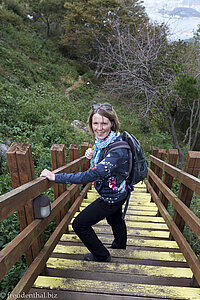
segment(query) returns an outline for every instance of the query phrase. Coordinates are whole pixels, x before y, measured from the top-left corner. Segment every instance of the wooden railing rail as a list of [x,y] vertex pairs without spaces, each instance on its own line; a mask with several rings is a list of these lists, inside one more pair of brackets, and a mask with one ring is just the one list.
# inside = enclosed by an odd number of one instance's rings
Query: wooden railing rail
[[[16,211],[21,207],[25,206],[28,202],[34,199],[39,195],[44,192],[50,187],[54,184],[50,182],[47,179],[43,178],[38,178],[36,179],[31,181],[1,196],[0,197],[0,221],[3,220]],[[77,166],[81,166],[85,163],[83,162],[87,159],[84,157],[82,157],[78,159],[57,169],[52,172],[56,174],[61,173],[67,173],[72,172],[77,169]]]
[[[35,219],[33,207],[33,199],[50,188],[53,184],[44,178],[35,178],[31,150],[30,145],[26,144],[21,144],[13,143],[8,151],[8,160],[12,183],[13,190],[0,197],[0,221],[5,219],[14,212],[18,211],[21,232],[4,248],[0,252],[0,280],[5,275],[24,253],[26,254],[27,265],[29,266],[27,272],[16,287],[21,292],[28,292],[35,279],[42,272],[47,260],[63,233],[67,232],[67,227],[69,223],[78,209],[88,190],[91,186],[91,183],[85,185],[80,194],[80,185],[71,185],[67,190],[65,185],[54,184],[54,199],[51,205],[51,212],[50,216],[44,219]],[[78,148],[73,146],[71,149],[71,156],[76,159],[65,165],[64,145],[53,145],[51,149],[51,154],[52,168],[54,173],[70,173],[81,170],[86,171],[89,166],[88,161],[84,156],[85,151],[90,144],[84,142],[81,148],[81,156],[79,159],[79,151],[73,154],[73,149]],[[41,234],[55,217],[57,221],[57,227],[45,245]],[[27,279],[27,274],[32,277]]]
[[[200,286],[200,262],[183,235],[184,226],[187,224],[194,234],[199,238],[200,236],[200,220],[189,208],[192,198],[194,192],[200,195],[200,179],[197,178],[200,170],[200,152],[194,151],[189,151],[186,162],[185,167],[183,171],[175,167],[176,161],[176,156],[173,160],[173,165],[169,164],[170,159],[167,159],[168,162],[164,162],[164,157],[160,159],[152,155],[150,156],[151,164],[153,167],[153,171],[150,166],[148,173],[149,177],[147,184],[147,188],[158,207],[159,213],[165,220],[171,233],[171,237],[176,240],[190,267],[194,275],[194,282]],[[174,177],[180,182],[180,186],[178,196],[171,191],[172,184]],[[173,219],[167,211],[168,204],[170,201],[175,209]],[[153,154],[159,155],[159,149],[156,149],[157,152]],[[167,156],[171,155],[172,151],[170,149]],[[163,180],[161,179],[163,170],[164,172]],[[167,176],[170,181],[166,180]]]

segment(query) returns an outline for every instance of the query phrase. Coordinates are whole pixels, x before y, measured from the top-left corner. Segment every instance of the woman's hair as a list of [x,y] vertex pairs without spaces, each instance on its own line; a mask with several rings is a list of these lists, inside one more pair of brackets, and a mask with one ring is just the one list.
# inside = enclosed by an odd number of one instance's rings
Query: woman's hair
[[[92,119],[93,115],[97,113],[100,115],[109,119],[112,125],[111,128],[112,131],[117,132],[119,131],[120,124],[116,113],[112,106],[110,104],[106,103],[102,104],[96,104],[92,106],[94,106],[90,112],[88,119],[89,132],[90,131],[94,136],[94,133],[92,127]],[[99,107],[96,108],[96,106],[97,106]],[[94,108],[95,107],[95,110]]]

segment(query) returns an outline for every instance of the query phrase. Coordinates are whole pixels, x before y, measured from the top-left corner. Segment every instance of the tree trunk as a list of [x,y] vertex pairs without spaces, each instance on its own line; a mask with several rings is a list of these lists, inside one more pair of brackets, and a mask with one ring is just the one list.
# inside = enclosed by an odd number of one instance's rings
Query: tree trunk
[[173,140],[174,148],[177,149],[178,149],[179,157],[179,168],[182,168],[184,163],[184,154],[179,145],[177,136],[176,132],[172,118],[170,111],[168,114],[168,119],[171,132]]

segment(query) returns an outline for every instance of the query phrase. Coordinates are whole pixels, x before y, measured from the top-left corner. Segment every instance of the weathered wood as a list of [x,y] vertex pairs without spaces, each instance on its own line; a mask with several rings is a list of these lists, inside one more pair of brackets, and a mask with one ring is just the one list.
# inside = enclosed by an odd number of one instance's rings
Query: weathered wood
[[160,276],[164,277],[183,278],[183,277],[192,279],[192,272],[189,268],[185,268],[156,266],[142,265],[126,264],[122,263],[120,264],[113,262],[112,264],[108,263],[100,264],[97,262],[87,262],[80,260],[53,258],[50,257],[47,263],[47,268],[75,270],[95,272],[99,273],[100,272],[116,273],[120,274],[139,275],[151,276],[160,277]]
[[[184,171],[196,177],[198,177],[198,176],[200,169],[200,152],[194,151],[189,151],[187,155],[186,163],[185,164]],[[190,206],[194,191],[191,188],[187,187],[182,183],[181,184],[179,190],[178,197],[187,207],[191,207]],[[175,210],[173,219],[176,224],[181,232],[183,232],[185,224],[185,222],[181,216],[177,211],[176,212]]]
[[[48,180],[48,179],[40,177],[9,192],[1,196],[0,197],[0,221],[5,219],[6,218],[15,211],[16,211],[26,205],[27,203],[28,202],[32,200],[42,193],[46,191],[47,189],[53,185],[53,183]],[[74,161],[68,164],[53,171],[54,174],[68,172],[69,169],[75,170],[79,164],[80,165],[85,158],[81,158],[79,159]]]
[[[84,141],[81,145],[81,157],[86,155],[85,154],[86,151],[89,147],[89,143],[85,142]],[[88,160],[89,159],[85,160],[85,162],[81,169],[82,172],[88,170],[89,168],[90,161]]]
[[[128,232],[128,236],[147,237],[165,238],[165,239],[169,238],[169,233],[168,231],[158,230],[154,230],[138,229],[134,229],[130,228]],[[112,231],[110,227],[105,226],[103,230],[104,232],[106,234],[112,234]],[[95,228],[95,232],[98,233],[100,233],[102,230],[102,229],[97,226]],[[69,227],[69,232],[73,232],[72,226],[70,224]]]
[[[79,157],[79,146],[75,144],[70,144],[69,151],[69,161],[71,162],[78,159]],[[77,192],[71,200],[71,202],[72,204],[79,195],[80,191],[77,191]],[[80,165],[81,164],[77,165],[77,168],[73,171],[76,172],[80,171]]]
[[[152,149],[152,156],[157,157],[159,152],[159,148],[155,147]],[[150,168],[154,173],[156,170],[156,164],[154,164],[154,163],[151,159],[150,164]],[[155,182],[152,181],[151,177],[148,178],[148,179],[153,187],[156,188]],[[152,197],[151,200],[152,202]]]
[[[178,198],[157,176],[150,170],[149,169],[149,174],[152,178],[152,179],[156,181],[159,188],[165,196],[173,205],[175,209],[180,215],[187,224],[197,236],[197,237],[200,236],[200,221],[198,217]],[[149,183],[148,182],[147,187],[149,187]]]
[[106,293],[112,295],[127,295],[136,296],[157,297],[166,298],[166,294],[168,299],[191,299],[195,300],[199,299],[200,295],[200,290],[198,289],[186,287],[179,287],[165,286],[142,284],[138,284],[122,282],[114,282],[102,281],[77,279],[67,278],[63,278],[44,276],[39,276],[33,285],[36,287],[44,287],[52,289],[58,289],[60,288],[64,290],[84,292]]
[[154,163],[155,164],[159,166],[166,172],[172,176],[172,177],[177,179],[180,182],[184,184],[184,185],[192,190],[198,194],[200,194],[200,179],[196,178],[196,177],[185,172],[165,162],[164,162],[157,158],[153,156],[150,156],[150,158]]
[[[11,177],[12,185],[15,188],[35,179],[34,169],[31,148],[30,144],[13,143],[9,149],[8,148],[7,154],[9,169]],[[18,216],[21,232],[29,224],[34,220],[33,202],[31,201],[23,207],[18,210]],[[26,250],[26,257],[27,265],[30,265],[34,258],[36,257],[43,245],[43,239],[42,234],[38,239],[34,241],[33,246]]]
[[[52,170],[56,170],[56,169],[65,165],[65,149],[63,144],[53,144],[51,148],[51,158]],[[54,199],[57,199],[66,189],[66,185],[64,184],[58,184],[54,183]],[[60,221],[65,214],[67,210],[67,207],[66,207],[61,211],[59,213],[57,217],[56,215],[56,221],[57,225],[58,225]]]
[[14,264],[24,253],[29,246],[33,244],[35,239],[42,233],[51,221],[55,218],[58,213],[65,205],[69,201],[71,196],[73,196],[77,189],[77,185],[71,185],[67,191],[63,193],[60,197],[58,197],[52,205],[51,210],[51,215],[44,219],[39,220],[39,219],[35,220],[30,224],[19,234],[4,248],[0,251],[0,280],[6,273]]
[[[12,298],[12,294],[14,299],[20,299],[20,296],[23,292],[26,293],[29,291],[38,275],[39,275],[41,271],[44,267],[49,257],[59,240],[62,235],[62,234],[66,232],[66,229],[74,214],[77,210],[91,185],[89,182],[84,188],[79,196],[70,208],[66,215],[64,217],[54,231],[51,236],[46,243],[44,247],[40,252],[37,257],[32,263],[29,267],[28,269],[8,297]],[[16,298],[16,295],[20,295],[18,296]]]
[[147,182],[148,189],[150,192],[155,202],[158,206],[160,212],[167,224],[171,233],[178,244],[187,261],[188,264],[193,272],[194,275],[199,285],[200,283],[200,263],[196,255],[195,254],[179,229],[173,221],[171,217],[161,201],[151,186],[149,182]]
[[[162,240],[155,239],[137,238],[128,237],[127,242],[127,246],[142,247],[149,247],[160,248],[175,249],[173,250],[179,249],[178,245],[177,245],[176,241]],[[80,243],[80,240],[77,235],[73,234],[65,234],[61,237],[60,241],[63,242],[71,242]],[[100,240],[105,244],[111,244],[113,240],[113,238],[110,234],[110,236],[106,236],[105,234],[101,236],[99,235]]]
[[[167,163],[171,165],[176,166],[178,157],[178,150],[176,149],[170,149],[168,150]],[[170,189],[171,189],[173,181],[173,177],[166,172],[164,172],[163,184],[164,183]],[[168,200],[164,195],[162,192],[160,196],[161,201],[167,209],[168,205]],[[160,216],[159,212],[158,215],[159,216]]]
[[[133,250],[125,249],[127,250],[117,249],[110,249],[109,251],[112,257],[116,257],[118,258],[120,257],[132,259],[138,259],[166,261],[184,262],[186,261],[182,253],[174,252],[165,252],[153,251],[137,250]],[[82,254],[82,255],[88,252],[87,248],[83,246],[66,246],[58,244],[55,248],[53,252],[54,253],[76,254]]]

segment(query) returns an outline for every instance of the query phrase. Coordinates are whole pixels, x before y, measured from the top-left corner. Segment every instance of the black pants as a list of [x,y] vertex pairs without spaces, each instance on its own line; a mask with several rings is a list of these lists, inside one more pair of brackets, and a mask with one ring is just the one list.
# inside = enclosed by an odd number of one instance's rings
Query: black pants
[[114,237],[113,246],[126,249],[127,235],[127,231],[125,222],[122,218],[122,206],[126,199],[117,203],[111,204],[105,202],[99,198],[98,198],[88,206],[81,212],[79,214],[74,220],[72,225],[74,230],[84,244],[92,254],[96,256],[98,260],[102,261],[108,258],[109,252],[99,239],[93,229],[92,226],[97,223],[102,219],[106,218],[109,225],[111,225]]

